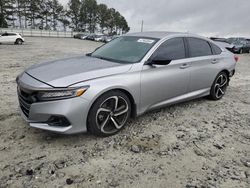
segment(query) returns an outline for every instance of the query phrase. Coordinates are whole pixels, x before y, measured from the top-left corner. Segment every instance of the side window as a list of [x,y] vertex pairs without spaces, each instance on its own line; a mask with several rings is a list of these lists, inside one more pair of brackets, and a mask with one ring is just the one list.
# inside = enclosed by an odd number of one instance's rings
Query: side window
[[174,38],[166,41],[162,44],[160,46],[153,55],[153,57],[157,57],[156,56],[161,59],[170,60],[174,60],[181,59],[185,58],[185,48],[183,38]]
[[16,36],[16,34],[14,33],[10,33],[7,35],[12,36]]
[[218,55],[222,53],[222,50],[216,45],[212,43],[210,43],[211,46],[213,50],[213,54],[216,55]]
[[196,38],[187,38],[189,46],[189,53],[190,57],[196,57],[212,55],[212,51],[210,46],[208,42],[204,40]]
[[1,35],[3,36],[8,36],[8,33],[4,33],[4,34]]

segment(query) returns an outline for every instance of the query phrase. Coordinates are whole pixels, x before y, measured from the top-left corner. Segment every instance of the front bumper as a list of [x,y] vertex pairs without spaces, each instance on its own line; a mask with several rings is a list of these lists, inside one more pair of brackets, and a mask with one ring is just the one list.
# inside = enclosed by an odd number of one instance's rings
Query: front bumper
[[23,119],[27,121],[31,127],[32,127],[64,134],[72,134],[87,131],[87,117],[90,106],[90,102],[82,97],[83,96],[73,98],[58,100],[40,102],[37,97],[37,92],[41,90],[50,89],[54,89],[49,86],[31,77],[27,73],[23,73],[17,77],[17,91],[19,103],[19,108]]
[[[76,97],[78,98],[73,98],[69,99],[52,101],[46,102],[39,102],[31,104],[28,116],[25,114],[21,108],[20,109],[23,119],[27,121],[31,127],[42,129],[63,134],[71,134],[83,132],[87,132],[87,125],[86,127],[88,111],[89,102],[81,97]],[[54,116],[66,118],[69,122],[69,125],[65,126],[52,126],[48,124],[49,119]]]

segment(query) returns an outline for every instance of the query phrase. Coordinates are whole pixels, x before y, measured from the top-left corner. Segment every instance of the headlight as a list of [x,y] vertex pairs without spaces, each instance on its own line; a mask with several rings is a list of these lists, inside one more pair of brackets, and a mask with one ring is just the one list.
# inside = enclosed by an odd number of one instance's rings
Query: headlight
[[46,91],[42,91],[38,93],[38,97],[40,101],[46,101],[50,100],[65,99],[70,98],[77,97],[81,96],[88,88],[89,87],[82,87],[84,88],[68,89],[62,90]]

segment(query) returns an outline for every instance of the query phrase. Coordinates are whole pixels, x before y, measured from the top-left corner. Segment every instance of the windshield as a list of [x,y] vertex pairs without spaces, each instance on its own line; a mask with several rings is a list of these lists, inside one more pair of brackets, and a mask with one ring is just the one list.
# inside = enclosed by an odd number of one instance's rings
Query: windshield
[[108,60],[121,63],[134,63],[139,62],[154,45],[154,44],[159,40],[154,38],[140,37],[128,36],[124,36],[115,39],[93,52],[91,56],[94,57]]

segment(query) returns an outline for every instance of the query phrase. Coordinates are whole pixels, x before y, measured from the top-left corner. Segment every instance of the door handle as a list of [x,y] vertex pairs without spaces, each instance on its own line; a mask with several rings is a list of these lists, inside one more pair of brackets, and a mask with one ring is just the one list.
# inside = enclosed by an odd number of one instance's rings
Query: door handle
[[218,63],[218,60],[217,59],[213,59],[211,63],[214,64]]
[[185,63],[181,65],[180,68],[181,69],[185,69],[190,67],[190,65],[186,63]]

